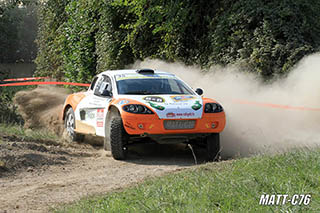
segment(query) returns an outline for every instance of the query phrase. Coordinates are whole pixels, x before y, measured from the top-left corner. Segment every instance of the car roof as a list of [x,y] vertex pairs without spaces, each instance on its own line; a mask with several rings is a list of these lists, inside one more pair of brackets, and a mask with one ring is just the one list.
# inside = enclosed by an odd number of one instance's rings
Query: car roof
[[103,74],[111,76],[113,76],[121,74],[135,74],[133,73],[139,74],[138,71],[154,71],[155,74],[162,74],[175,75],[173,74],[168,72],[160,71],[162,70],[148,69],[126,69],[122,70],[108,70],[101,73],[98,75],[103,75]]

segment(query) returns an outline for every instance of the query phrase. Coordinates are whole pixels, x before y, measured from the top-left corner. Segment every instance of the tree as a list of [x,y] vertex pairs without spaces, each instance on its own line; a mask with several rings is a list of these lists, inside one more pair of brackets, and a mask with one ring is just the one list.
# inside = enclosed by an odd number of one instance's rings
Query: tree
[[266,79],[285,74],[303,57],[319,50],[320,44],[320,0],[214,0],[209,2],[204,0],[130,0],[104,1],[94,0],[90,1],[78,0],[49,0],[43,7],[40,19],[39,44],[40,50],[37,58],[38,72],[44,75],[51,74],[57,77],[63,77],[71,81],[87,81],[95,74],[108,69],[121,69],[137,60],[142,60],[146,58],[158,58],[169,61],[181,61],[188,65],[195,64],[205,69],[213,65],[220,65],[237,64],[245,70],[257,73]]
[[35,57],[37,48],[34,42],[36,35],[37,30],[36,17],[36,6],[35,1],[29,1],[6,0],[0,2],[0,63],[12,63],[16,62],[23,61],[31,62]]

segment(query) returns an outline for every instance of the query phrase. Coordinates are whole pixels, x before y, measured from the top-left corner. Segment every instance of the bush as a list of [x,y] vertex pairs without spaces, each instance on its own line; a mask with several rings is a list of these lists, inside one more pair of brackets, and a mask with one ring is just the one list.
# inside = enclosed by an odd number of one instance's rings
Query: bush
[[65,46],[62,52],[63,58],[63,66],[65,73],[66,80],[70,81],[79,82],[91,82],[92,77],[96,74],[96,55],[95,51],[96,47],[96,42],[95,38],[98,27],[98,13],[97,9],[99,4],[97,0],[90,1],[82,0],[72,0],[66,7],[65,11],[68,18],[64,25],[62,39]]
[[[36,11],[34,2],[35,0],[18,1],[8,0],[2,0],[0,3],[0,51],[0,63],[12,63],[24,61],[25,62],[30,62],[35,59],[36,55],[36,46],[34,42],[36,35],[37,30],[36,27]],[[18,7],[18,3],[24,3],[25,7]]]
[[282,74],[288,72],[293,65],[306,55],[317,51],[320,45],[320,40],[319,36],[320,30],[320,14],[317,12],[320,8],[320,2],[315,0],[283,0],[281,1],[251,0],[233,2],[231,1],[224,1],[223,9],[211,23],[210,36],[212,47],[212,52],[210,58],[210,64],[216,63],[225,65],[239,61],[243,62],[249,69],[257,72],[267,78],[273,75]]
[[103,50],[111,54],[104,54],[102,51],[98,52],[98,57],[103,58],[107,61],[106,66],[110,64],[118,68],[133,62],[138,59],[142,60],[149,57],[154,58],[158,58],[170,61],[182,61],[188,64],[204,64],[204,60],[206,59],[210,49],[207,48],[209,45],[207,37],[210,18],[214,14],[214,10],[207,10],[208,6],[214,8],[214,4],[206,1],[197,1],[187,0],[171,1],[141,0],[139,1],[116,1],[112,3],[108,3],[103,8],[102,14],[100,23],[107,23],[103,29],[104,36],[98,37],[99,43],[106,44]]
[[[13,104],[13,98],[16,92],[19,91],[19,88],[11,87],[0,87],[0,123],[5,123],[7,124],[12,123],[23,124],[23,120],[21,116],[19,115],[17,111],[17,107]],[[4,79],[8,77],[8,73],[10,73],[6,70],[1,70],[0,68],[0,82]]]
[[130,31],[123,27],[126,23],[131,22],[136,19],[128,11],[127,6],[115,3],[111,4],[112,3],[104,1],[100,6],[99,15],[99,22],[98,31],[96,37],[96,44],[97,66],[97,72],[104,71],[108,69],[120,69],[125,67],[125,65],[133,63],[135,59],[130,46],[126,45],[125,41],[127,36]]
[[38,53],[35,63],[37,64],[37,69],[35,74],[39,76],[49,76],[54,77],[58,79],[62,79],[65,75],[63,65],[63,52],[67,46],[62,42],[63,32],[63,28],[68,18],[66,13],[65,8],[71,0],[48,0],[47,2],[39,5],[38,8],[38,24],[39,28],[37,37]]
[[246,70],[258,73],[266,79],[285,74],[304,56],[319,51],[320,40],[318,36],[320,32],[320,2],[315,0],[282,0],[278,1],[254,0],[221,1],[187,0],[168,1],[162,0],[139,0],[133,1],[121,0],[115,1],[49,0],[40,9],[40,27],[38,43],[40,48],[37,61],[39,73],[74,81],[88,82],[96,74],[107,69],[118,69],[122,68],[138,59],[157,58],[169,61],[181,61],[187,64],[197,64],[204,68],[214,65],[240,64]]

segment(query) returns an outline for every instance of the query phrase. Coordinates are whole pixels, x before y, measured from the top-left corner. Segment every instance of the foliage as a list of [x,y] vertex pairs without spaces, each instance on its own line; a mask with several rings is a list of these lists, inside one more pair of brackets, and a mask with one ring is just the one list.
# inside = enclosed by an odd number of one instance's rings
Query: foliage
[[261,74],[265,77],[269,77],[276,74],[286,73],[291,67],[305,55],[315,52],[320,47],[320,40],[319,36],[320,30],[320,14],[317,12],[320,8],[320,2],[315,0],[284,0],[280,1],[250,0],[234,2],[230,1],[224,1],[222,6],[223,10],[217,14],[215,19],[211,21],[210,37],[212,48],[212,52],[210,56],[209,63],[229,64],[238,61],[242,61],[248,68]]
[[[15,94],[19,89],[20,88],[0,87],[0,123],[17,123],[22,124],[23,120],[21,116],[19,115],[17,111],[17,107],[13,104],[13,98]],[[8,76],[8,72],[5,70],[0,70],[0,82]]]
[[97,66],[97,73],[109,69],[119,69],[124,68],[125,65],[133,63],[134,59],[131,47],[123,42],[127,39],[126,38],[129,31],[121,27],[128,22],[136,19],[132,15],[128,13],[128,9],[126,6],[117,4],[116,3],[112,4],[108,1],[104,1],[100,6],[99,15],[99,22],[98,31],[96,37],[96,44]]
[[64,25],[62,40],[64,44],[64,48],[62,52],[63,58],[63,67],[65,71],[65,76],[68,81],[90,82],[92,78],[95,74],[96,66],[96,56],[95,52],[96,46],[95,36],[97,31],[98,18],[98,14],[97,9],[99,4],[97,0],[88,1],[84,0],[72,0],[66,7],[65,11],[68,18]]
[[121,26],[121,27],[129,32],[123,44],[131,47],[135,58],[142,59],[149,57],[155,57],[172,61],[178,60],[190,64],[194,63],[203,64],[206,57],[209,53],[207,48],[210,44],[208,42],[208,29],[210,17],[214,16],[216,8],[216,1],[208,2],[203,0],[199,1],[189,0],[169,1],[161,0],[163,1],[153,0],[151,1],[142,0],[138,1],[115,1],[112,5],[125,5],[128,9],[128,13],[136,18]]
[[39,22],[38,26],[39,28],[37,38],[38,49],[38,53],[37,57],[35,61],[37,65],[36,75],[43,76],[51,76],[60,79],[64,76],[63,61],[62,51],[63,51],[65,46],[62,41],[63,33],[62,33],[64,24],[67,20],[67,15],[65,11],[65,8],[71,0],[49,0],[44,4],[40,4],[38,10],[38,18]]
[[69,81],[90,82],[92,76],[96,74],[96,56],[95,52],[96,46],[95,35],[97,31],[97,25],[98,17],[97,10],[99,1],[71,0],[66,1],[60,0],[50,0],[48,3],[41,6],[39,12],[39,25],[40,25],[38,37],[39,53],[36,62],[38,66],[37,69],[37,74],[51,76],[61,79],[63,77]]
[[[195,63],[202,64],[204,60],[203,56],[208,52],[207,46],[209,45],[207,38],[206,40],[209,22],[208,16],[215,12],[207,9],[208,5],[214,7],[215,2],[183,0],[177,1],[139,0],[141,1],[115,1],[106,4],[103,8],[100,22],[105,24],[101,31],[104,33],[102,37],[98,37],[98,43],[103,45],[102,51],[98,52],[99,63],[98,71],[104,70],[100,67],[107,68],[121,68],[128,64],[132,63],[138,59],[142,60],[148,57],[160,58],[171,61],[179,60],[189,64]],[[105,55],[103,51],[108,52]],[[199,12],[202,14],[200,17]]]
[[0,63],[11,63],[23,61],[27,62],[31,62],[35,58],[36,54],[36,46],[34,42],[37,30],[36,27],[36,9],[35,2],[30,0],[29,1],[5,0],[0,2],[0,51]]
[[223,65],[237,63],[246,70],[256,72],[267,79],[276,75],[287,73],[291,67],[305,55],[319,50],[320,42],[318,35],[320,31],[320,2],[315,0],[283,0],[279,1],[253,0],[222,1],[186,0],[169,1],[163,0],[127,0],[103,1],[50,0],[41,7],[39,38],[38,43],[40,48],[37,60],[38,72],[44,74],[51,74],[56,77],[64,77],[70,81],[77,81],[88,82],[93,75],[107,69],[121,69],[138,59],[142,60],[146,58],[158,58],[170,61],[181,61],[187,64],[196,64],[206,68],[216,64]]

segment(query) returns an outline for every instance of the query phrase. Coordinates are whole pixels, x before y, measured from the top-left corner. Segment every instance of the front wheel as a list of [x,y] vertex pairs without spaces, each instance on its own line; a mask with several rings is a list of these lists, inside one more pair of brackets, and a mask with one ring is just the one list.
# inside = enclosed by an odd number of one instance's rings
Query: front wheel
[[219,133],[211,133],[206,139],[207,158],[206,160],[211,162],[214,161],[218,161],[220,157],[220,137]]
[[125,160],[127,155],[127,149],[126,144],[127,134],[125,131],[120,115],[110,117],[109,126],[106,126],[106,128],[109,128],[109,133],[105,136],[107,137],[105,141],[105,149],[109,149],[110,146],[111,153],[114,159],[119,160]]
[[75,116],[74,112],[72,108],[69,108],[66,114],[65,120],[64,122],[68,137],[72,140],[70,141],[83,141],[84,137],[84,135],[76,133],[75,130],[76,126],[75,122],[76,124]]

